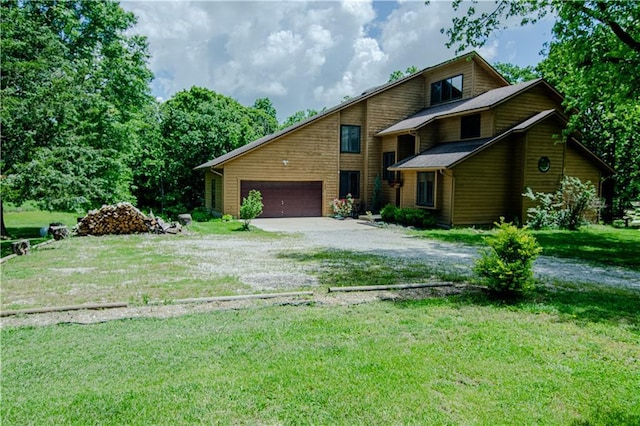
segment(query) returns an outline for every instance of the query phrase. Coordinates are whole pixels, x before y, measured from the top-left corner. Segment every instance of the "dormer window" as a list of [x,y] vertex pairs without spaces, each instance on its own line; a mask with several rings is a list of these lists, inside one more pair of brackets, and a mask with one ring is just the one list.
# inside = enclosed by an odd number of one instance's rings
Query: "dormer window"
[[460,131],[461,139],[477,138],[480,137],[481,131],[481,113],[476,114],[468,115],[461,117],[461,129]]
[[462,98],[463,80],[463,74],[454,76],[431,84],[431,105]]

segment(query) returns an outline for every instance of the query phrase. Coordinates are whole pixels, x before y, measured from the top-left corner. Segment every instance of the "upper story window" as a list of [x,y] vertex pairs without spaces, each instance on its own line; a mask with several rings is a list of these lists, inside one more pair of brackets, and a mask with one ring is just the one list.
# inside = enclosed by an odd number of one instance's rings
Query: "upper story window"
[[451,100],[460,99],[462,98],[463,79],[463,74],[432,83],[431,86],[431,105],[440,103]]
[[360,126],[350,125],[341,125],[341,136],[340,140],[341,148],[341,152],[346,153],[360,153],[361,147],[361,130]]
[[392,166],[395,162],[395,152],[383,152],[383,169],[382,173],[383,173],[382,179],[389,181],[396,181],[396,173],[388,170],[388,167]]
[[468,115],[461,117],[461,127],[460,134],[461,139],[475,138],[480,137],[481,121],[481,114],[481,113]]

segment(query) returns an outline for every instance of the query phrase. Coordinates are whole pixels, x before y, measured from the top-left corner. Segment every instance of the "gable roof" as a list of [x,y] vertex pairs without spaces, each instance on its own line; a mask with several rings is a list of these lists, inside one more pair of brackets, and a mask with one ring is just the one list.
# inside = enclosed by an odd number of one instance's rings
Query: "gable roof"
[[231,160],[299,129],[357,103],[417,77],[421,77],[427,72],[434,69],[457,61],[466,60],[476,60],[482,67],[491,72],[499,79],[508,84],[507,80],[475,51],[462,55],[430,67],[425,68],[415,73],[397,80],[365,90],[362,94],[323,111],[316,115],[299,122],[291,126],[261,138],[202,164],[194,168],[195,170],[214,167],[218,167]]
[[451,168],[493,145],[511,134],[525,132],[535,125],[543,121],[552,116],[555,116],[561,120],[567,122],[556,110],[551,109],[540,112],[520,123],[497,136],[493,137],[473,140],[469,141],[447,142],[436,145],[414,156],[404,160],[388,168],[392,171],[400,170],[439,169]]
[[377,137],[396,133],[400,133],[418,129],[437,119],[458,114],[473,112],[477,112],[492,108],[537,85],[542,85],[550,89],[561,98],[561,95],[551,86],[542,79],[539,78],[526,82],[494,89],[488,91],[475,97],[447,103],[425,109],[377,133]]

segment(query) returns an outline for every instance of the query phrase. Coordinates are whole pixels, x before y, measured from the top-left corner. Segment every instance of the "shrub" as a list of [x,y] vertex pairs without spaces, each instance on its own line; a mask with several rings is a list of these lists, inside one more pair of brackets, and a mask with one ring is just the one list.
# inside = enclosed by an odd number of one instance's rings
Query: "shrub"
[[204,207],[198,207],[193,210],[191,214],[193,220],[197,222],[207,222],[221,217],[220,213],[214,210],[208,209]]
[[532,264],[542,250],[535,239],[526,228],[519,228],[501,218],[500,223],[495,223],[497,229],[495,234],[484,238],[489,247],[481,253],[481,257],[474,265],[474,271],[491,290],[497,293],[520,293],[528,291],[534,287]]
[[437,222],[433,213],[427,210],[415,208],[398,208],[388,203],[381,211],[381,216],[384,222],[395,223],[406,226],[411,226],[424,229],[431,228],[437,226]]
[[246,198],[243,199],[240,209],[240,217],[243,221],[243,230],[249,230],[251,220],[258,216],[262,213],[263,209],[262,197],[260,192],[256,190],[251,190]]
[[582,183],[579,178],[566,176],[562,181],[559,189],[554,193],[534,193],[530,188],[522,195],[538,203],[537,207],[528,208],[528,225],[533,229],[556,228],[574,230],[585,224],[596,220],[603,206],[602,200],[597,197],[597,191],[591,182]]
[[353,211],[354,201],[350,193],[347,194],[345,199],[334,199],[331,204],[332,209],[335,215],[339,217],[344,217],[342,218],[350,217]]
[[233,216],[229,214],[223,214],[221,220],[224,222],[229,222],[233,220]]
[[398,209],[397,207],[391,204],[386,204],[383,208],[380,213],[381,213],[381,217],[384,222],[393,223],[395,223],[396,212]]

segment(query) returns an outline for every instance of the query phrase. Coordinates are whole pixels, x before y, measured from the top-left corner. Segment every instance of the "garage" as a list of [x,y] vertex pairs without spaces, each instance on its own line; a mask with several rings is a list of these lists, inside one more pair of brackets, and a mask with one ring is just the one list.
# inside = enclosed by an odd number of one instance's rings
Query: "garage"
[[247,196],[250,190],[258,190],[262,195],[264,207],[263,208],[262,218],[292,217],[317,217],[322,216],[322,181],[281,182],[259,181],[241,181],[241,200]]

